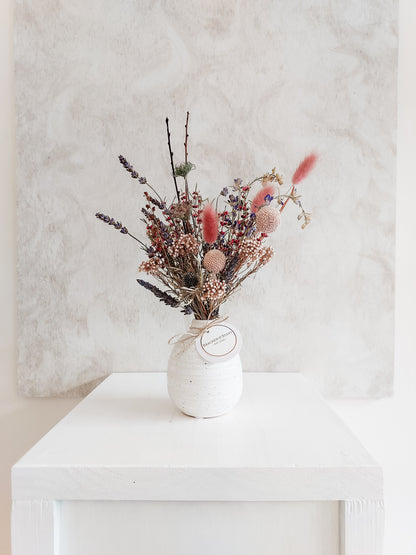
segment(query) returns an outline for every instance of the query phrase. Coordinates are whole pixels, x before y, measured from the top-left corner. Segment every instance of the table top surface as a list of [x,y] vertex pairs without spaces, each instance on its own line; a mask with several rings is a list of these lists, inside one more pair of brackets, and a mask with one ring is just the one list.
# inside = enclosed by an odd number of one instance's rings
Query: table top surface
[[167,467],[301,467],[376,466],[377,464],[356,438],[328,406],[309,382],[299,373],[245,373],[242,399],[234,410],[228,414],[217,418],[197,419],[183,415],[168,399],[165,373],[118,373],[110,376],[82,401],[48,433],[18,462],[15,466],[80,465]]
[[183,415],[168,399],[165,373],[118,373],[108,377],[14,465],[15,481],[29,471],[32,481],[46,475],[48,469],[57,472],[67,469],[92,472],[118,472],[119,476],[142,470],[142,479],[152,470],[170,472],[174,470],[182,477],[187,470],[199,472],[198,476],[218,476],[228,469],[234,472],[233,476],[241,475],[241,484],[247,475],[255,477],[258,470],[268,480],[279,473],[281,483],[301,478],[302,470],[305,483],[312,482],[325,471],[325,476],[333,476],[332,482],[340,489],[355,477],[379,486],[381,472],[376,462],[307,380],[299,373],[244,373],[243,395],[237,407],[228,414],[217,418],[197,419]]

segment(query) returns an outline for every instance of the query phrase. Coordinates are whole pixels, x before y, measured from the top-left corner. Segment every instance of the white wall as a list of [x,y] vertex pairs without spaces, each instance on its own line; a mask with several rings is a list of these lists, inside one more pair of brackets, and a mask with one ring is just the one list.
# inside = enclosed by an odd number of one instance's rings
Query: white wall
[[[284,212],[281,228],[267,239],[277,255],[257,279],[247,280],[237,295],[221,308],[238,326],[246,343],[240,355],[245,371],[301,371],[312,378],[324,394],[347,398],[380,398],[391,393],[393,369],[394,206],[396,101],[397,12],[398,0],[368,1],[362,10],[362,0],[263,0],[256,2],[238,0],[127,2],[86,1],[20,0],[15,4],[15,110],[17,115],[18,249],[17,267],[19,340],[18,369],[19,391],[28,396],[69,397],[91,389],[110,372],[159,371],[170,353],[169,338],[189,326],[186,317],[158,302],[134,281],[138,262],[146,257],[134,242],[99,224],[93,215],[98,209],[121,219],[138,238],[147,241],[132,201],[143,189],[122,170],[116,156],[121,151],[169,201],[172,191],[163,116],[170,116],[175,161],[181,157],[185,111],[191,110],[189,154],[197,169],[188,177],[191,189],[196,181],[203,195],[212,198],[237,175],[248,181],[274,165],[288,177],[311,147],[319,152],[319,164],[305,183],[299,186],[305,208],[312,211],[315,223],[302,232],[293,205]],[[262,317],[260,358],[248,314]],[[140,348],[140,336],[146,335],[146,348]]]
[[14,175],[15,167],[14,142],[13,42],[12,33],[13,11],[13,0],[3,0],[0,4],[0,165],[1,171],[0,194],[0,211],[2,219],[2,233],[0,237],[0,464],[0,554],[6,555],[10,554],[10,467],[27,449],[76,404],[77,400],[37,400],[20,398],[17,393],[16,380],[16,325],[15,302],[15,228],[16,224]]
[[416,202],[416,67],[415,63],[416,43],[416,2],[412,0],[400,0],[399,41],[398,124],[398,139],[396,220],[397,224],[396,247],[396,277],[395,358],[395,393],[393,398],[370,402],[335,401],[330,403],[382,465],[384,469],[386,517],[385,555],[414,555],[416,551],[416,480],[415,476],[416,460],[416,327],[415,323],[416,303],[416,220],[414,209]]
[[[331,402],[335,408],[383,465],[386,479],[386,555],[414,555],[416,551],[416,536],[414,532],[416,487],[414,476],[416,461],[414,442],[415,431],[411,421],[416,421],[416,347],[414,317],[416,306],[416,250],[414,242],[416,235],[416,218],[413,212],[416,201],[415,157],[416,153],[416,70],[414,62],[416,47],[416,3],[412,0],[401,0],[400,28],[398,168],[397,199],[396,352],[396,391],[393,399],[375,401]],[[22,399],[16,394],[16,360],[15,269],[15,193],[14,176],[15,166],[14,143],[13,68],[12,32],[13,0],[3,0],[0,4],[0,166],[2,170],[0,197],[2,232],[0,243],[0,450],[0,554],[10,554],[9,526],[10,522],[10,467],[14,461],[76,404],[75,400]]]

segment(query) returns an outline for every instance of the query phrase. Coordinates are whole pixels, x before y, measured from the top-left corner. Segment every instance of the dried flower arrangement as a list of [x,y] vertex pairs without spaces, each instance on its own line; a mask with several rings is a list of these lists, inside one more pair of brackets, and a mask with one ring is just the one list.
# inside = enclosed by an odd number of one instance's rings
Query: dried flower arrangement
[[[135,170],[123,156],[119,156],[120,162],[133,178],[150,189],[155,196],[144,190],[146,202],[142,212],[149,244],[144,243],[132,234],[121,223],[101,213],[96,213],[96,217],[136,240],[146,254],[146,260],[140,264],[139,270],[152,276],[164,286],[165,291],[145,280],[137,279],[139,284],[150,291],[165,304],[172,307],[181,307],[183,314],[193,314],[197,320],[210,320],[218,317],[219,307],[241,286],[242,282],[270,261],[273,255],[273,248],[266,243],[267,236],[278,228],[283,211],[290,200],[301,209],[297,219],[302,221],[302,228],[309,224],[311,215],[304,210],[297,189],[297,184],[309,175],[318,157],[312,153],[302,161],[293,175],[290,187],[283,193],[283,179],[275,169],[244,184],[241,178],[235,179],[230,189],[226,186],[221,190],[214,203],[202,197],[197,187],[190,193],[187,175],[196,167],[188,160],[188,136],[189,111],[185,123],[184,162],[174,166],[168,118],[166,118],[167,138],[176,197],[170,204]],[[259,183],[261,187],[250,201],[250,194],[254,186]],[[178,187],[178,177],[183,178],[184,184],[183,190]]]

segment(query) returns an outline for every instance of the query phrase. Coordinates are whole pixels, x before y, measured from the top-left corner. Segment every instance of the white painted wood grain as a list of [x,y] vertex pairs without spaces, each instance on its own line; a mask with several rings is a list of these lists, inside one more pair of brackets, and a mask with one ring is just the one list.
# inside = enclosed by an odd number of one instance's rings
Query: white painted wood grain
[[338,502],[270,502],[266,503],[202,502],[63,502],[62,507],[62,523],[60,550],[59,555],[178,555],[338,555]]
[[14,500],[12,507],[12,551],[13,555],[59,555],[59,505],[57,502],[45,500],[19,501]]
[[288,469],[270,468],[169,468],[167,463],[165,468],[102,467],[69,467],[37,469],[17,469],[13,471],[14,494],[16,498],[36,499],[43,495],[49,499],[79,500],[83,499],[98,500],[237,500],[241,501],[302,500],[338,500],[342,497],[363,495],[371,499],[380,492],[381,471],[358,468],[342,469],[319,469],[297,468]]
[[340,504],[340,555],[382,555],[383,549],[384,509],[384,504],[382,500],[374,500],[359,499],[355,500],[346,500]]

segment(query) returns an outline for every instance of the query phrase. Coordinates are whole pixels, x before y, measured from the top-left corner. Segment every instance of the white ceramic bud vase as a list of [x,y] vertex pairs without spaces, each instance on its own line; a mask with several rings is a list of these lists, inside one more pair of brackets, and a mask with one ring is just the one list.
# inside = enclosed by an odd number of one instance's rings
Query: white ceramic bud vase
[[[230,411],[240,399],[242,391],[242,368],[239,354],[226,361],[212,363],[204,360],[198,352],[195,345],[195,337],[185,334],[178,339],[174,345],[169,358],[167,376],[169,397],[184,414],[198,418],[204,418],[220,416]],[[193,320],[188,333],[194,334],[206,327],[209,321],[203,320]]]

